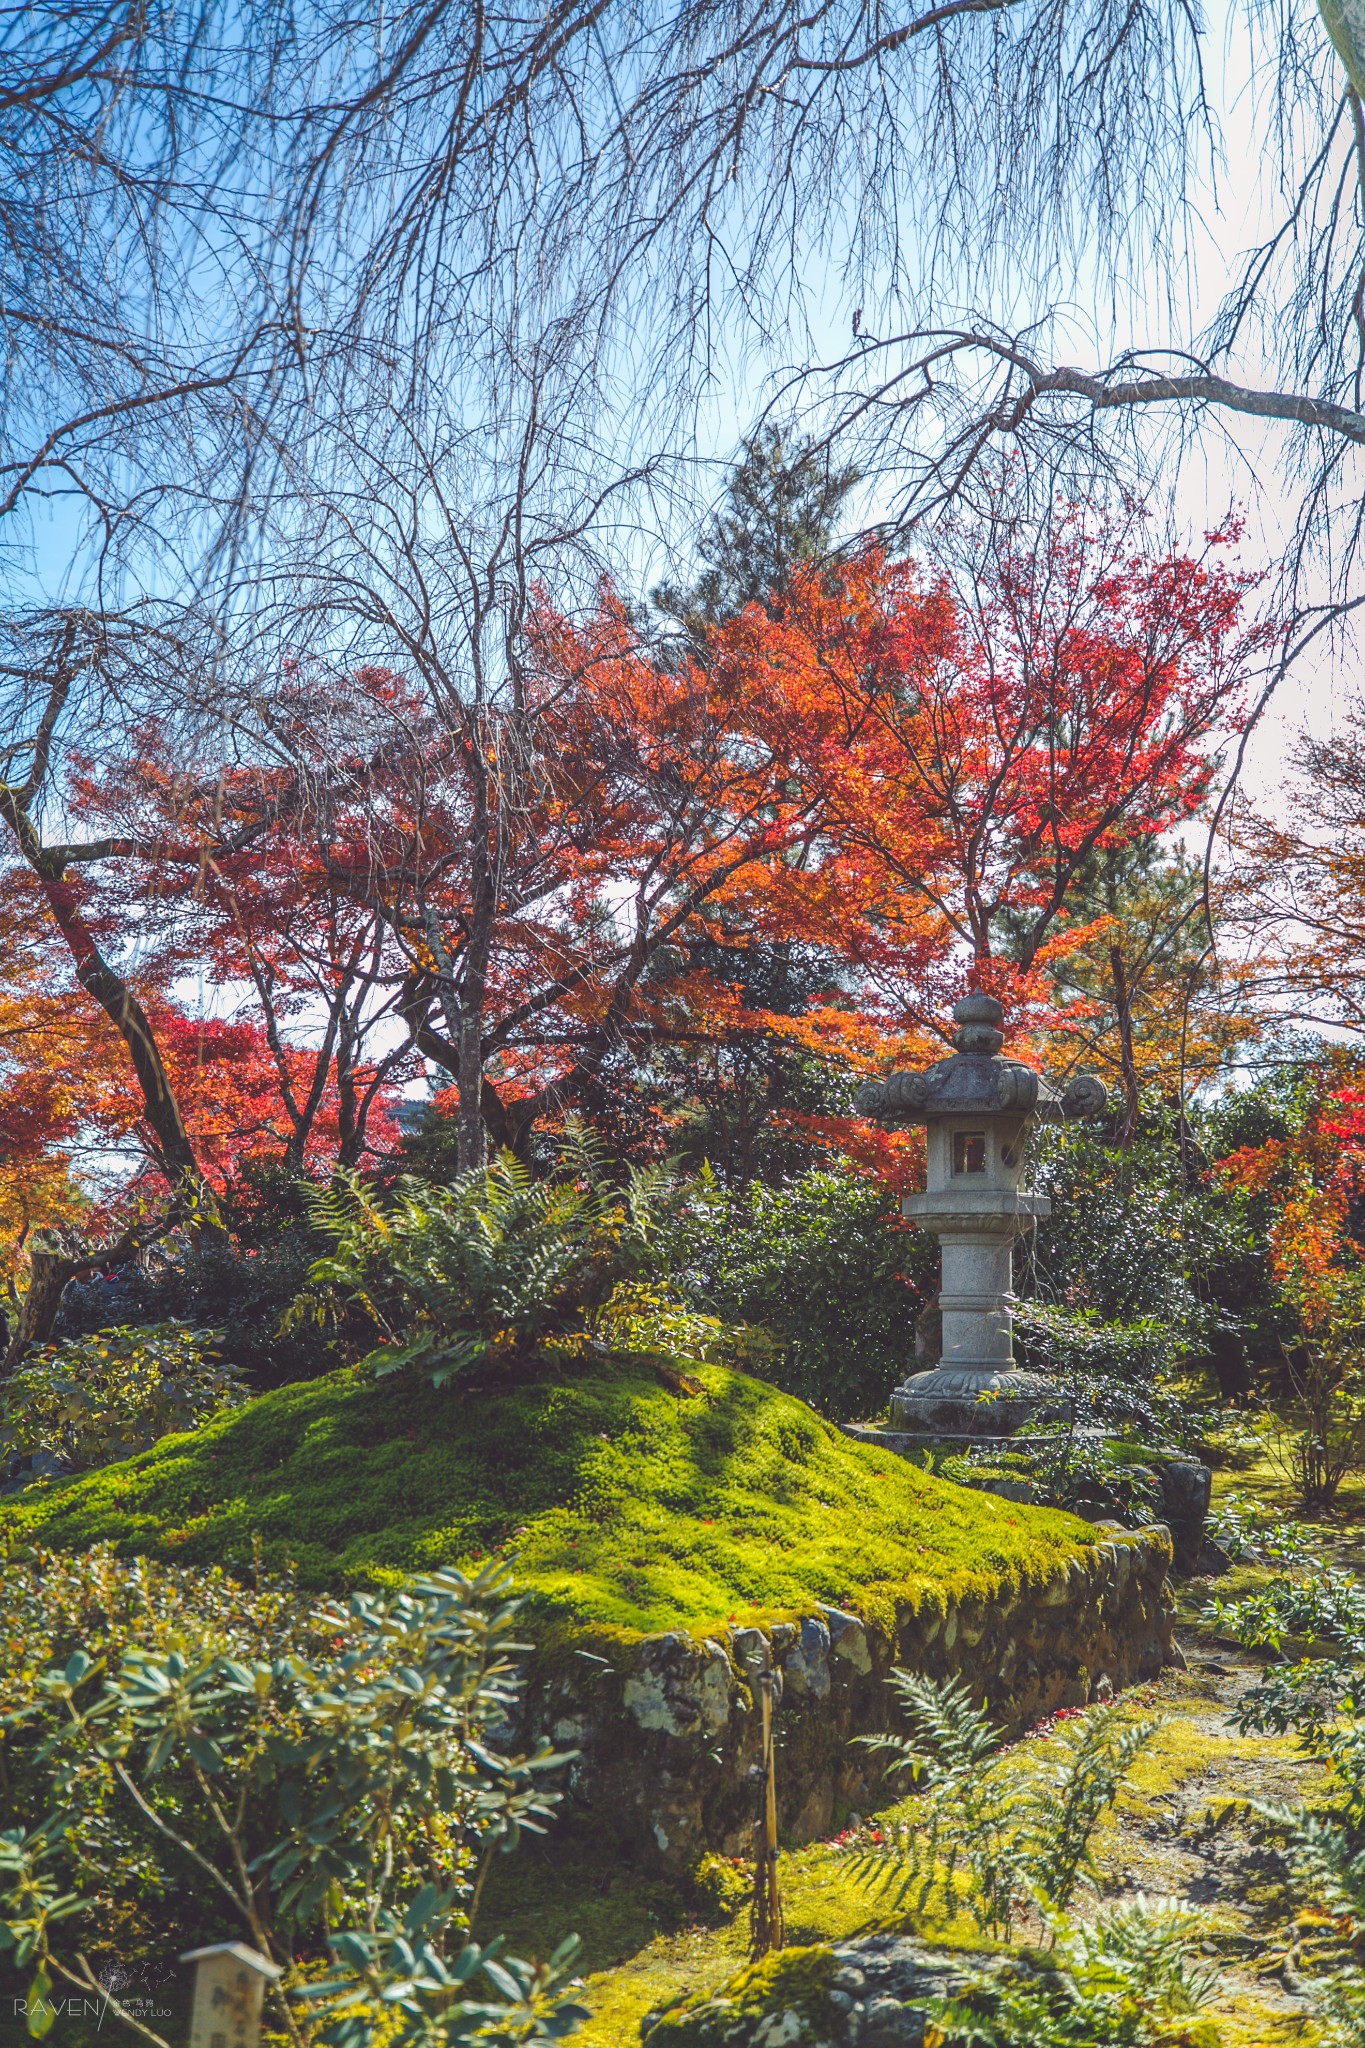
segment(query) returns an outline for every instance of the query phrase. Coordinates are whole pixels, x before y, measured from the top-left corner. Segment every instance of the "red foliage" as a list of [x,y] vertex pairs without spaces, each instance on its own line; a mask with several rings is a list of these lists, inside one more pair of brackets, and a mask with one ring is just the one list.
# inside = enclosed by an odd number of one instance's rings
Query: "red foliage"
[[[1069,890],[1097,847],[1169,829],[1199,808],[1210,784],[1209,741],[1236,723],[1247,581],[1204,556],[1142,554],[1131,525],[1067,507],[1038,555],[1002,517],[952,535],[933,574],[869,546],[836,570],[796,574],[779,603],[751,607],[717,631],[704,658],[660,660],[610,588],[583,621],[538,601],[514,695],[492,708],[443,706],[387,670],[361,670],[345,690],[293,667],[264,708],[268,744],[246,765],[188,765],[154,724],[129,757],[82,764],[65,794],[80,824],[108,846],[72,883],[91,930],[138,941],[137,982],[202,1169],[220,1181],[241,1158],[352,1159],[392,1140],[392,1093],[425,1060],[458,1069],[461,1005],[475,1018],[484,1115],[495,1142],[523,1143],[531,1125],[581,1105],[591,1113],[657,1050],[766,1039],[854,1073],[934,1053],[948,1005],[967,979],[1007,997],[1016,1033],[1052,1016],[1051,958],[1070,942]],[[114,1050],[67,1096],[51,1062],[18,1060],[0,1143],[55,1148],[79,1124],[116,1137],[138,1129],[138,1097]],[[746,948],[779,944],[829,962],[830,987],[795,1015],[749,1002],[716,965]],[[850,1118],[791,1118],[791,1127],[900,1184],[915,1148]],[[193,1020],[181,998],[190,974],[231,992],[234,1022]]]

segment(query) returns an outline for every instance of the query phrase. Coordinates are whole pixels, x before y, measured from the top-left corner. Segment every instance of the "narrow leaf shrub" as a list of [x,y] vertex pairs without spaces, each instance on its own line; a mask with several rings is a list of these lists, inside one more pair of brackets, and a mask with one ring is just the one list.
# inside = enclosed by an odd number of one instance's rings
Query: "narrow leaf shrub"
[[725,1189],[701,1177],[693,1185],[674,1254],[682,1285],[696,1305],[728,1322],[765,1330],[773,1342],[767,1358],[755,1358],[752,1368],[828,1416],[843,1420],[883,1413],[892,1387],[915,1367],[914,1334],[916,1315],[937,1289],[937,1248],[930,1237],[907,1227],[900,1214],[898,1197],[847,1169],[819,1168],[776,1188],[756,1182],[743,1189]]
[[533,1359],[566,1361],[590,1352],[623,1349],[648,1356],[704,1355],[719,1326],[689,1311],[667,1285],[659,1228],[674,1191],[666,1168],[638,1171],[621,1187],[607,1181],[590,1146],[571,1138],[554,1175],[540,1179],[508,1154],[441,1187],[405,1175],[386,1194],[373,1191],[355,1174],[341,1173],[312,1199],[312,1223],[332,1246],[313,1266],[288,1320],[326,1323],[348,1315],[379,1339],[364,1360],[380,1373],[419,1370],[438,1386],[457,1378],[490,1378]]
[[1311,1653],[1274,1664],[1240,1702],[1236,1720],[1244,1730],[1295,1732],[1305,1752],[1327,1766],[1327,1800],[1314,1805],[1247,1801],[1245,1808],[1282,1847],[1294,1888],[1322,1930],[1314,1956],[1301,1956],[1301,1972],[1319,2010],[1317,2038],[1325,2048],[1365,2048],[1365,1974],[1360,1965],[1365,1939],[1365,1586],[1354,1575],[1318,1563],[1298,1577],[1283,1572],[1261,1590],[1235,1602],[1214,1601],[1206,1617],[1248,1646],[1280,1653],[1296,1637]]
[[1051,1916],[1052,1951],[1042,1968],[993,1974],[975,1973],[962,1993],[934,2007],[925,2034],[926,2048],[1216,2048],[1220,2035],[1206,2014],[1219,1986],[1218,1972],[1192,1954],[1205,1922],[1198,1912],[1174,1900],[1151,1902],[1141,1899],[1102,1910],[1088,1926]]
[[899,1904],[910,1898],[921,1913],[936,1899],[949,1915],[964,1906],[984,1929],[1007,1937],[1027,1906],[1053,1915],[1067,1911],[1081,1883],[1099,1885],[1091,1850],[1093,1834],[1158,1723],[1133,1720],[1123,1706],[1099,1706],[1055,1725],[1044,1738],[1001,1750],[997,1731],[961,1681],[941,1681],[898,1670],[891,1677],[911,1731],[862,1738],[868,1748],[888,1758],[891,1773],[909,1773],[922,1794],[903,1818],[857,1829],[845,1849],[865,1880],[891,1891]]
[[472,1579],[447,1569],[387,1597],[357,1593],[345,1604],[305,1605],[286,1584],[243,1588],[221,1574],[177,1572],[95,1553],[79,1560],[42,1553],[7,1560],[13,1605],[0,1650],[0,1695],[9,1824],[0,1840],[0,1943],[34,2005],[52,1986],[105,2000],[113,2020],[127,2019],[111,1986],[119,1956],[242,1939],[280,1966],[272,2020],[299,2048],[558,2040],[584,2016],[566,1992],[569,1948],[543,1966],[520,1965],[469,1934],[489,1859],[547,1824],[558,1797],[550,1781],[565,1759],[544,1746],[529,1755],[509,1754],[494,1732],[514,1715],[519,1688],[516,1602],[501,1564]]

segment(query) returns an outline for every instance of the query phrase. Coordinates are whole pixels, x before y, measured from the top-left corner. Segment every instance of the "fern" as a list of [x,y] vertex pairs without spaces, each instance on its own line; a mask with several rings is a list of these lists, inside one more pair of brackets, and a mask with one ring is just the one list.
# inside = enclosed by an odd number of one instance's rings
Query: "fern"
[[1076,1925],[1057,1915],[1048,1918],[1054,1948],[1047,1967],[971,1975],[963,1990],[932,2008],[924,2039],[944,2048],[1174,2048],[1175,2042],[1209,2041],[1209,2029],[1190,2026],[1218,1994],[1218,1971],[1192,1959],[1193,1941],[1205,1922],[1199,1912],[1173,1900],[1151,1903],[1141,1898],[1102,1912],[1091,1926]]
[[910,1772],[922,1794],[907,1817],[858,1830],[845,1849],[861,1879],[924,1912],[936,1896],[950,1915],[964,1904],[984,1929],[1008,1935],[1022,1907],[1031,1900],[1046,1917],[1069,1907],[1081,1879],[1099,1883],[1090,1848],[1095,1830],[1157,1723],[1130,1721],[1122,1707],[1098,1707],[1043,1742],[1002,1753],[997,1731],[961,1681],[941,1682],[897,1669],[889,1680],[899,1697],[911,1731],[860,1738],[870,1750],[889,1759],[889,1773]]
[[552,1177],[538,1179],[508,1154],[442,1188],[405,1176],[381,1199],[353,1173],[340,1173],[311,1199],[312,1222],[331,1248],[312,1265],[305,1288],[288,1313],[287,1324],[360,1316],[382,1339],[364,1358],[379,1374],[418,1369],[437,1385],[532,1356],[566,1358],[596,1349],[626,1348],[654,1358],[692,1362],[708,1354],[720,1325],[687,1312],[664,1285],[661,1223],[674,1197],[673,1177],[665,1167],[634,1174],[623,1188],[608,1182],[592,1139],[571,1129]]
[[892,1771],[908,1770],[931,1787],[961,1780],[999,1748],[999,1735],[984,1709],[975,1705],[968,1687],[960,1680],[944,1682],[896,1668],[888,1679],[912,1728],[909,1737],[888,1733],[862,1739],[871,1750],[893,1754]]
[[1022,1830],[1027,1838],[1027,1869],[1036,1892],[1052,1910],[1067,1910],[1082,1876],[1099,1885],[1090,1845],[1099,1820],[1112,1805],[1138,1754],[1158,1730],[1156,1721],[1131,1722],[1122,1707],[1095,1707],[1078,1721],[1060,1729],[1050,1742],[1034,1751],[1034,1775],[1028,1788],[1027,1817]]
[[1247,1802],[1246,1809],[1284,1835],[1287,1859],[1296,1882],[1311,1899],[1334,1918],[1349,1924],[1354,1939],[1365,1932],[1365,1849],[1354,1834],[1336,1818],[1316,1813],[1311,1808],[1268,1802]]
[[910,1772],[924,1791],[912,1819],[860,1831],[849,1846],[856,1874],[923,1913],[937,1892],[949,1915],[965,1904],[983,1927],[1008,1935],[1025,1894],[1026,1877],[1010,1785],[989,1761],[999,1749],[999,1734],[961,1681],[942,1682],[897,1669],[889,1679],[911,1724],[911,1735],[884,1734],[860,1739],[875,1753],[890,1756],[889,1772]]

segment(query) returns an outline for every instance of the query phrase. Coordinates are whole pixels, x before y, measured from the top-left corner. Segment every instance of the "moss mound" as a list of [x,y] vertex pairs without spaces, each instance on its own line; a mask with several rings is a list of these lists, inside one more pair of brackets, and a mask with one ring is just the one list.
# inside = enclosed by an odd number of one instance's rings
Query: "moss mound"
[[122,1551],[193,1564],[247,1565],[258,1538],[268,1565],[291,1564],[304,1587],[327,1589],[398,1578],[451,1561],[470,1566],[503,1546],[516,1549],[518,1583],[570,1631],[629,1638],[672,1628],[702,1632],[840,1605],[889,1625],[896,1604],[994,1592],[1002,1583],[1047,1579],[1095,1535],[1075,1518],[960,1489],[842,1434],[793,1396],[721,1366],[701,1369],[704,1395],[675,1395],[648,1368],[626,1364],[475,1396],[353,1368],[275,1390],[193,1434],[167,1438],[140,1457],[0,1505],[0,1537],[70,1550],[105,1541]]

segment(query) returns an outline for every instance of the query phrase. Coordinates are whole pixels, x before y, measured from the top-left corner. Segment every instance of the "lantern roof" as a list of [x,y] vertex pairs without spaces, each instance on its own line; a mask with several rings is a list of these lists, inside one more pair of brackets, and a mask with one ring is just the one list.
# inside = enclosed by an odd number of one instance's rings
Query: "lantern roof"
[[994,997],[973,992],[955,1005],[954,1053],[923,1071],[897,1071],[884,1080],[864,1083],[854,1104],[858,1113],[892,1124],[927,1123],[954,1116],[1018,1118],[1030,1115],[1049,1122],[1104,1113],[1108,1091],[1096,1075],[1075,1075],[1059,1090],[1023,1061],[1003,1057],[1003,1008]]
[[182,1963],[200,1962],[220,1956],[229,1958],[269,1979],[278,1979],[283,1973],[282,1967],[270,1960],[248,1945],[237,1942],[207,1945],[184,1954],[179,1958]]

